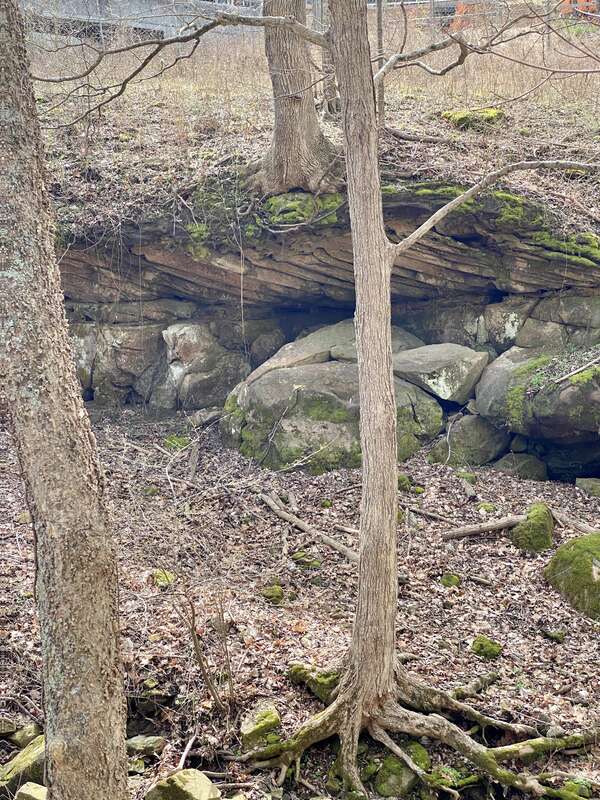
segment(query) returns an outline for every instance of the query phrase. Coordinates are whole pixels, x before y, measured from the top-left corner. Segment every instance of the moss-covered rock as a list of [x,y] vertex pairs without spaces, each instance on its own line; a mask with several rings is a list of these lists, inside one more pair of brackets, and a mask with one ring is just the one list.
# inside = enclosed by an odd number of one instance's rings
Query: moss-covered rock
[[15,731],[10,737],[10,741],[20,749],[27,747],[34,739],[41,735],[42,731],[41,727],[36,723],[30,723]]
[[414,772],[402,761],[395,756],[391,755],[385,758],[374,782],[374,787],[377,793],[383,797],[396,797],[405,798],[409,797],[417,785],[418,779]]
[[338,193],[315,195],[304,192],[289,192],[283,194],[271,196],[264,202],[260,211],[268,227],[303,224],[318,225],[316,226],[331,225],[338,223],[338,213],[345,204],[343,196]]
[[472,129],[477,130],[484,130],[489,126],[498,124],[505,118],[505,112],[499,108],[490,107],[488,108],[473,110],[461,110],[447,111],[442,113],[442,117],[452,124],[453,126],[462,130]]
[[429,457],[431,462],[445,463],[451,466],[477,466],[491,462],[507,451],[510,440],[510,434],[505,430],[498,429],[482,417],[474,415],[468,415],[462,417],[451,426],[448,435],[439,441],[432,449]]
[[267,702],[262,702],[243,716],[240,729],[242,745],[245,750],[251,750],[273,743],[273,734],[281,727],[281,719],[278,711],[274,704]]
[[28,782],[42,784],[44,779],[45,750],[44,736],[39,735],[7,763],[0,767],[0,796],[7,793],[14,793],[22,785]]
[[532,454],[522,453],[509,453],[500,459],[492,465],[493,469],[507,474],[516,477],[529,480],[544,481],[548,479],[548,471],[545,463]]
[[477,509],[482,512],[486,514],[490,514],[496,512],[497,508],[493,503],[485,501],[477,503]]
[[339,682],[340,678],[340,674],[339,670],[324,670],[308,664],[300,662],[291,662],[288,667],[287,675],[291,682],[298,684],[303,684],[318,698],[323,702],[327,704],[331,701],[332,694]]
[[413,486],[413,482],[409,475],[402,472],[398,474],[397,482],[398,480],[398,490],[405,492],[410,492]]
[[475,473],[464,471],[458,471],[456,474],[458,478],[464,481],[473,486],[477,483],[477,476]]
[[564,595],[567,599],[577,610],[593,619],[600,620],[600,532],[574,538],[559,547],[545,570],[545,576],[551,585]]
[[161,754],[165,747],[168,740],[161,736],[153,736],[139,735],[134,737],[129,738],[126,743],[127,751],[128,755],[140,755],[155,756]]
[[171,571],[161,568],[156,568],[152,574],[152,580],[155,586],[160,589],[167,589],[173,585],[176,579],[176,575]]
[[274,605],[280,605],[284,599],[284,591],[280,584],[271,584],[261,588],[261,595],[269,602]]
[[319,569],[321,565],[321,560],[312,555],[309,552],[302,550],[292,553],[291,558],[299,568],[306,570],[312,570]]
[[471,649],[473,653],[486,660],[493,660],[499,657],[503,651],[503,645],[482,634],[476,636],[471,645]]
[[584,778],[578,778],[576,779],[566,781],[562,788],[566,791],[583,798],[593,798],[592,789],[592,783]]
[[145,796],[145,800],[219,800],[221,792],[204,773],[194,769],[186,769],[175,773],[157,783]]
[[457,574],[448,572],[443,574],[440,578],[440,582],[443,586],[447,588],[460,586],[462,581],[460,576]]
[[539,502],[533,504],[528,508],[525,521],[512,528],[511,537],[513,544],[521,550],[533,553],[539,553],[552,547],[553,541],[554,521],[551,511],[544,503]]
[[578,478],[576,481],[576,486],[584,492],[590,496],[596,497],[600,497],[600,478]]

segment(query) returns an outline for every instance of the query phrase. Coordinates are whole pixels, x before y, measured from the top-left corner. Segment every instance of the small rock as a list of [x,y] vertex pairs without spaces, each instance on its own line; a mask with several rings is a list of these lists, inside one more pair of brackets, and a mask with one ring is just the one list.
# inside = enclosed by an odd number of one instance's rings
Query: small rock
[[338,685],[340,678],[340,674],[339,670],[320,670],[316,667],[300,662],[291,662],[288,668],[287,675],[291,682],[297,684],[305,684],[314,695],[327,704],[330,702],[333,691]]
[[274,704],[267,702],[261,702],[245,715],[242,720],[240,729],[242,745],[245,750],[251,750],[271,744],[279,740],[279,736],[272,733],[280,727],[281,723],[281,719],[278,711]]
[[283,601],[284,597],[284,593],[282,588],[279,584],[265,586],[261,590],[261,594],[266,600],[274,605],[280,605]]
[[461,479],[472,486],[476,485],[477,479],[476,474],[469,472],[463,471],[459,471],[455,474]]
[[493,660],[499,657],[503,650],[503,645],[495,641],[484,635],[479,635],[472,641],[471,649],[473,653],[486,660]]
[[21,787],[15,796],[15,800],[46,800],[47,796],[47,789],[43,786],[32,782],[28,782]]
[[222,407],[215,406],[207,408],[194,412],[188,419],[193,428],[203,428],[208,426],[213,423],[215,423],[220,419],[224,412]]
[[165,738],[160,736],[152,736],[138,735],[127,740],[126,745],[128,755],[147,755],[149,756],[161,754],[167,742]]
[[562,629],[557,629],[555,630],[546,628],[542,628],[541,631],[544,637],[552,641],[559,643],[563,643],[566,637],[566,631]]
[[15,516],[14,520],[15,524],[20,525],[30,524],[32,521],[31,515],[29,511],[23,511]]
[[146,768],[146,764],[143,758],[137,758],[129,760],[128,765],[128,773],[135,775],[140,775],[144,773]]
[[477,504],[477,509],[485,514],[493,513],[497,510],[496,506],[492,503],[484,501]]
[[457,587],[461,585],[461,578],[458,574],[452,573],[444,573],[440,578],[440,582],[444,587],[448,588],[453,587]]
[[301,569],[312,570],[320,568],[321,564],[320,559],[314,557],[305,551],[301,550],[292,554],[291,558]]
[[222,796],[220,791],[205,774],[195,769],[187,769],[178,772],[158,782],[145,796],[145,800],[217,800]]
[[176,581],[176,575],[172,572],[162,568],[158,569],[155,569],[152,574],[152,580],[155,586],[160,589],[167,589]]

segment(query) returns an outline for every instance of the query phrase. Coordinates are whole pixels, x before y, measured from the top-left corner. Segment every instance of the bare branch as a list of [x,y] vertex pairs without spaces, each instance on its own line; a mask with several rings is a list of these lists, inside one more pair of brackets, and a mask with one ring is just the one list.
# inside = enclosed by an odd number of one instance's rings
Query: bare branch
[[561,160],[521,161],[506,165],[486,175],[477,183],[457,197],[446,204],[431,216],[410,235],[398,243],[389,245],[395,257],[406,251],[454,210],[462,205],[467,201],[474,197],[506,175],[513,172],[530,170],[537,171],[547,169],[576,169],[588,172],[600,169],[600,164]]

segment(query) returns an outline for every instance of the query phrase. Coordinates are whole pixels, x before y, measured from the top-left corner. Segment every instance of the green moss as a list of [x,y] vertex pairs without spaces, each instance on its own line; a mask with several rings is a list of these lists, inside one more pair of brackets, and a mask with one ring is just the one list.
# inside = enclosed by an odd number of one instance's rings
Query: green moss
[[241,430],[240,435],[241,439],[240,448],[240,452],[247,458],[258,460],[263,458],[267,446],[268,435],[269,431],[262,427],[256,427],[244,426]]
[[600,378],[600,366],[594,366],[573,375],[568,379],[571,384],[576,386],[579,385],[583,385],[591,382],[597,378]]
[[403,748],[409,755],[416,765],[426,772],[431,769],[431,760],[429,754],[423,745],[416,741],[409,741]]
[[189,445],[191,441],[190,437],[183,435],[172,434],[164,439],[164,445],[167,449],[172,450],[180,450],[185,448]]
[[374,787],[377,793],[383,797],[396,797],[405,798],[409,796],[416,786],[418,781],[417,777],[406,764],[395,756],[391,755],[385,758],[375,780]]
[[142,488],[142,492],[144,496],[151,497],[158,495],[160,492],[159,488],[153,485],[148,485]]
[[283,588],[279,585],[269,585],[261,588],[261,594],[266,600],[274,605],[279,605],[283,602],[284,596]]
[[552,361],[552,356],[548,355],[540,355],[530,359],[525,363],[515,369],[512,376],[521,377],[530,376],[547,365]]
[[167,589],[175,582],[176,576],[173,572],[160,568],[153,570],[152,579],[155,586],[160,589]]
[[503,650],[503,646],[497,642],[484,635],[479,635],[475,637],[471,647],[472,652],[478,656],[486,660],[493,660],[499,657]]
[[551,641],[557,642],[562,644],[565,640],[566,636],[566,632],[562,629],[558,629],[554,630],[544,628],[546,629],[542,629],[542,635]]
[[516,547],[526,552],[539,553],[552,547],[553,541],[554,520],[549,508],[543,503],[533,503],[528,509],[525,521],[514,527],[511,533],[511,538]]
[[319,195],[314,195],[303,192],[290,192],[269,197],[263,204],[262,209],[268,225],[295,225],[303,223],[308,223],[318,225],[332,225],[338,222],[338,210],[344,205],[344,199],[340,193],[334,193]]
[[592,786],[590,782],[582,778],[567,781],[562,788],[566,791],[584,798],[592,798]]
[[320,504],[322,509],[328,509],[332,507],[333,503],[331,499],[323,499]]
[[312,556],[303,549],[292,554],[291,558],[301,569],[312,570],[320,568],[321,564],[321,560]]
[[472,129],[477,130],[483,130],[489,126],[498,124],[504,119],[505,113],[501,108],[489,108],[474,110],[463,110],[447,111],[442,113],[442,117],[452,124],[453,126],[462,130]]
[[458,574],[452,573],[444,573],[440,578],[440,582],[444,587],[448,588],[453,587],[457,587],[461,585],[461,578]]
[[476,474],[470,472],[464,471],[459,471],[455,475],[473,486],[477,483],[477,478]]
[[496,512],[497,508],[494,504],[489,502],[484,501],[477,504],[477,509],[486,513],[492,513]]
[[296,407],[296,411],[303,416],[316,421],[328,421],[336,423],[351,421],[355,418],[346,408],[342,406],[333,398],[322,395],[317,397],[303,397]]
[[551,585],[564,595],[575,608],[593,619],[600,620],[600,531],[573,539],[560,546],[556,552],[545,570],[545,576]]
[[44,760],[45,756],[44,743],[44,737],[40,735],[31,742],[13,758],[0,767],[0,795],[5,796],[3,792],[7,792],[8,796],[12,797],[12,793],[17,791],[19,786],[29,781],[41,784],[44,779]]
[[513,429],[517,429],[524,425],[526,405],[526,387],[519,385],[511,387],[507,392],[505,401],[506,411],[506,417]]
[[243,718],[240,729],[242,744],[243,748],[247,750],[262,746],[275,747],[279,746],[280,740],[278,736],[273,737],[273,732],[281,726],[281,719],[279,713],[271,703],[263,705],[252,711]]
[[209,229],[207,223],[194,223],[185,227],[190,237],[190,240],[186,248],[189,254],[196,260],[202,260],[207,258],[211,254],[205,243],[209,236]]
[[420,495],[425,493],[425,488],[420,486],[414,486],[412,490],[414,494]]
[[287,674],[292,683],[306,685],[311,692],[324,703],[328,704],[331,700],[332,695],[340,680],[340,674],[339,670],[321,670],[310,665],[299,662],[293,662],[289,665]]
[[559,239],[545,230],[532,234],[532,241],[549,251],[566,256],[575,263],[582,265],[597,266],[600,261],[600,239],[593,233],[582,233]]
[[382,195],[391,195],[399,193],[402,189],[395,184],[381,184],[381,191]]
[[409,492],[412,488],[412,481],[409,475],[405,473],[398,473],[398,489],[404,492]]

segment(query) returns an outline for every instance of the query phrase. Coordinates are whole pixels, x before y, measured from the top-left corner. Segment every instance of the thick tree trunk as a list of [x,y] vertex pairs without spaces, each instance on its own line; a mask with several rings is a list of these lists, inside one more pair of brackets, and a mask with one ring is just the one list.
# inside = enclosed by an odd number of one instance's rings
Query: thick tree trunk
[[[256,165],[258,170],[250,181],[254,188],[266,194],[275,194],[294,189],[303,189],[311,192],[326,191],[336,185],[335,177],[336,157],[334,148],[322,133],[313,98],[309,53],[306,42],[292,32],[284,28],[267,28],[265,30],[265,47],[273,89],[274,103],[274,126],[271,146],[264,158]],[[306,21],[305,0],[264,0],[264,15],[295,17],[305,25]]]
[[42,637],[44,701],[46,718],[46,758],[49,800],[125,800],[127,788],[123,678],[120,668],[116,562],[105,508],[102,479],[95,444],[75,374],[53,244],[54,233],[44,178],[44,158],[25,49],[23,22],[16,0],[0,0],[0,165],[0,228],[4,229],[0,249],[0,410],[7,415],[19,454],[36,540],[36,596]]

